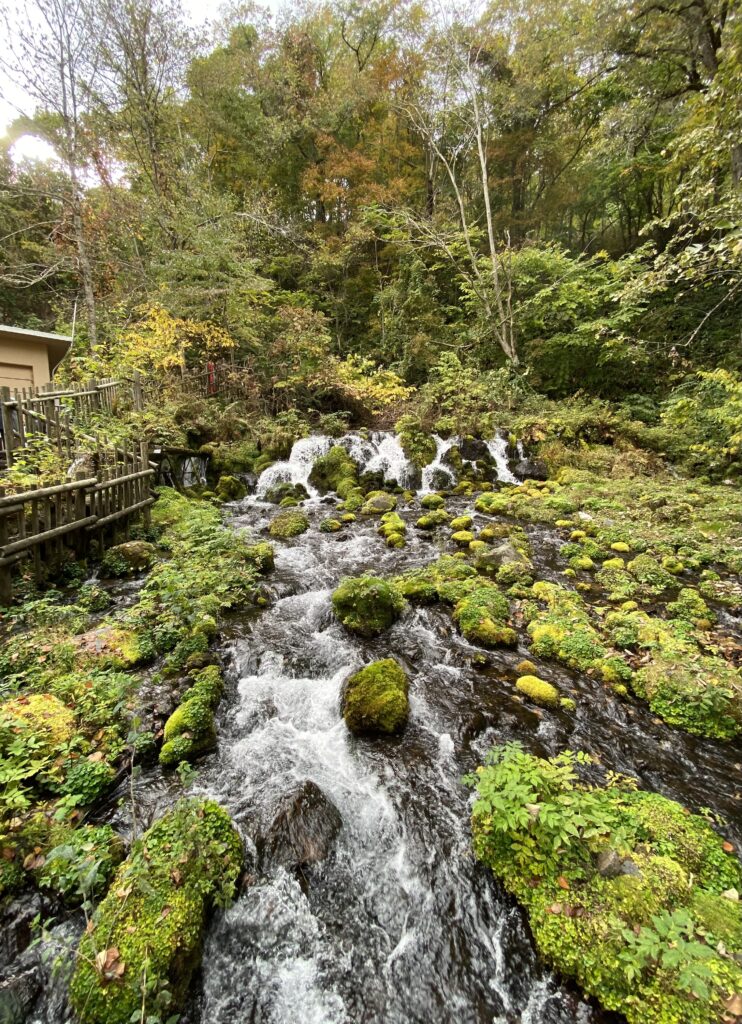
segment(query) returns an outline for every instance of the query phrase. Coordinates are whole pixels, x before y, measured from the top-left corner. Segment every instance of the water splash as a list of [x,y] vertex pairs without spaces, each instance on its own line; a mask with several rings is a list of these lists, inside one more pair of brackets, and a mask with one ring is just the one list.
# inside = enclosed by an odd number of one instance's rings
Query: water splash
[[451,485],[455,484],[455,477],[452,468],[443,465],[442,460],[448,451],[458,443],[458,437],[452,437],[445,440],[437,435],[433,435],[436,443],[436,454],[432,462],[424,468],[422,476],[421,493],[428,493],[438,488],[434,486],[437,472],[446,475]]
[[[498,434],[493,439],[486,441],[487,448],[497,468],[497,476],[500,483],[517,484],[518,480],[513,473],[510,468],[508,457],[508,452],[509,446],[507,438]],[[519,458],[522,457],[519,453]]]
[[296,485],[303,485],[311,496],[317,496],[318,492],[308,482],[315,460],[328,452],[333,443],[331,438],[323,435],[312,435],[295,441],[288,460],[280,461],[267,468],[260,476],[257,485],[256,492],[258,497],[264,497],[270,488],[281,483],[290,483]]

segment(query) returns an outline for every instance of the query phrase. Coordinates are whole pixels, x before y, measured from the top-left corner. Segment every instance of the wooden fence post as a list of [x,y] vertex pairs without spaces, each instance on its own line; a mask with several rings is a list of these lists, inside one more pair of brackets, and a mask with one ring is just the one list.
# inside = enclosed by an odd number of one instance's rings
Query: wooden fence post
[[6,465],[10,468],[13,464],[13,457],[14,441],[12,419],[9,406],[10,400],[10,389],[5,386],[0,387],[0,402],[1,424],[3,436],[3,444],[5,452]]

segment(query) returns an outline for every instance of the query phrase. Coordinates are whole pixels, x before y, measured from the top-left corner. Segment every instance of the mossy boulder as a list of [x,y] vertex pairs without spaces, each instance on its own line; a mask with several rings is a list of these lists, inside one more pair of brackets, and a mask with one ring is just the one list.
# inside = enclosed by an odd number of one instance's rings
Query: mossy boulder
[[80,1024],[129,1024],[141,1011],[143,990],[159,992],[158,1009],[165,1017],[179,1012],[186,998],[191,978],[200,961],[204,928],[213,907],[226,905],[233,899],[243,860],[242,842],[227,812],[212,800],[193,799],[180,801],[147,831],[118,870],[108,894],[96,910],[78,948],[75,971],[70,986],[70,999]]
[[289,500],[295,505],[309,497],[305,487],[301,484],[296,484],[289,482],[276,483],[265,492],[265,500],[270,503],[280,505]]
[[107,549],[101,561],[100,572],[102,578],[115,578],[127,576],[150,568],[154,560],[156,552],[155,546],[147,541],[137,540],[132,540]]
[[466,531],[470,530],[474,519],[468,515],[462,515],[451,520],[450,525],[452,531]]
[[602,786],[580,779],[579,771],[591,758],[567,751],[547,761],[526,753],[518,743],[493,749],[487,762],[471,781],[479,790],[471,818],[475,852],[525,908],[537,948],[546,961],[631,1024],[714,1024],[725,1019],[731,993],[742,992],[742,933],[738,899],[730,901],[727,894],[742,888],[742,869],[729,844],[704,820],[671,800],[615,782]]
[[244,551],[244,557],[246,562],[262,574],[272,571],[275,565],[275,554],[273,545],[268,542],[264,541],[248,546]]
[[221,501],[226,502],[240,500],[247,495],[247,488],[244,482],[235,476],[225,475],[220,477],[217,483],[215,491],[216,497]]
[[288,539],[302,534],[309,529],[309,521],[305,513],[297,509],[286,509],[275,516],[271,522],[269,528],[270,535],[277,539]]
[[368,493],[360,511],[362,515],[382,515],[396,508],[397,502],[397,498],[393,495],[381,490],[376,490]]
[[343,716],[348,729],[355,734],[374,734],[389,735],[397,733],[404,727],[409,713],[408,690],[408,678],[399,664],[394,659],[384,659],[368,665],[350,677],[346,684],[343,699]]
[[332,517],[321,520],[319,527],[320,531],[324,533],[335,533],[343,529],[343,524],[340,520]]
[[475,538],[473,533],[467,530],[459,530],[452,533],[451,538],[452,541],[459,546],[464,547],[468,547],[469,545]]
[[326,454],[316,458],[309,476],[309,483],[322,494],[332,491],[337,492],[339,496],[345,498],[351,489],[358,485],[358,467],[356,463],[342,446],[336,444]]
[[77,654],[77,660],[81,665],[93,663],[102,668],[106,667],[122,669],[132,668],[150,659],[151,652],[146,640],[138,631],[115,621],[105,621],[96,628],[73,638]]
[[216,734],[214,722],[214,711],[218,705],[223,691],[223,681],[220,669],[215,665],[209,665],[194,675],[192,684],[183,697],[180,704],[170,716],[165,724],[163,736],[164,742],[158,759],[164,767],[174,767],[182,761],[192,761],[213,749],[216,744]]
[[[406,532],[406,526],[405,522],[399,514],[394,510],[383,515],[377,532],[381,535],[388,541],[392,538],[395,538],[395,543],[390,546],[404,546],[404,535]],[[401,544],[397,543],[396,538],[401,538]]]
[[462,633],[468,640],[488,646],[513,645],[517,640],[517,635],[509,624],[509,603],[495,586],[478,586],[455,604],[453,615],[454,620],[459,626]]
[[442,508],[437,508],[420,517],[415,524],[417,528],[423,530],[433,530],[445,524],[449,521],[449,514]]
[[534,675],[528,674],[518,678],[516,682],[516,690],[534,703],[546,707],[556,707],[560,703],[558,690],[550,683]]
[[373,637],[390,627],[397,619],[404,608],[404,600],[397,588],[391,583],[383,579],[368,575],[344,579],[332,595],[333,608],[338,618],[347,629],[366,637]]
[[39,758],[58,756],[60,748],[69,743],[75,735],[76,727],[74,714],[58,697],[48,693],[34,693],[15,697],[0,704],[0,724],[2,730],[28,739],[29,746]]
[[445,504],[444,498],[440,495],[435,493],[431,493],[423,496],[421,500],[421,507],[430,510],[434,510],[443,508]]

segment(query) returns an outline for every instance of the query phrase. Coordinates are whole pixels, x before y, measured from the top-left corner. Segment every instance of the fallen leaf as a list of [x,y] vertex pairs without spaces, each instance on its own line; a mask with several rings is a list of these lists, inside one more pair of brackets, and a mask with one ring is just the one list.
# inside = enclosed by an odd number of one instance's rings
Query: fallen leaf
[[561,914],[564,906],[560,903],[552,903],[547,909],[549,913],[556,914]]
[[161,918],[166,918],[171,913],[171,909],[173,909],[169,906],[164,906],[160,914]]
[[724,852],[728,853],[732,853],[734,850],[734,846],[730,841],[725,841],[722,846]]
[[95,963],[96,969],[104,981],[111,981],[119,979],[123,974],[125,970],[125,964],[120,958],[120,954],[117,947],[111,947],[105,950],[101,950],[95,957]]
[[742,1016],[742,996],[738,993],[734,993],[724,1004],[726,1010],[730,1013],[736,1016]]
[[567,891],[570,887],[568,880],[562,875],[560,875],[557,880],[559,887]]
[[93,763],[99,762],[103,760],[103,755],[102,751],[98,750],[88,755],[87,760]]

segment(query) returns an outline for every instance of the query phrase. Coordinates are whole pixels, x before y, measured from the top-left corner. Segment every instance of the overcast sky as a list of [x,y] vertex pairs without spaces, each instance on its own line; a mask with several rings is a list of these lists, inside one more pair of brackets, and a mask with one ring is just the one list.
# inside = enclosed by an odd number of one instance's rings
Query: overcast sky
[[[24,113],[33,114],[33,102],[0,74],[0,137],[5,133],[9,125],[18,114],[19,109]],[[183,7],[193,24],[198,26],[214,18],[218,13],[221,3],[207,0],[182,0]],[[21,139],[13,146],[12,154],[15,159],[31,158],[45,159],[53,156],[51,148],[43,141],[28,136]],[[285,5],[285,0],[259,0],[261,6],[276,11]]]

